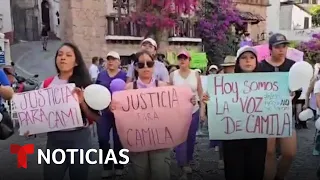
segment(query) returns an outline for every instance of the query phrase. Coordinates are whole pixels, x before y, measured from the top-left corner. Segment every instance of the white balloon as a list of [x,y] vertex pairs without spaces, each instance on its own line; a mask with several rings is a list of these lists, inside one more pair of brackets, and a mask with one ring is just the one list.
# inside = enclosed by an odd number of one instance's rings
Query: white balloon
[[312,110],[308,108],[309,109],[303,110],[305,111],[300,112],[299,116],[299,120],[302,121],[306,121],[312,118],[313,118],[314,115]]
[[291,91],[295,91],[300,89],[303,87],[308,87],[311,79],[313,76],[313,68],[308,62],[304,61],[299,61],[301,62],[297,62],[290,68],[289,75],[289,88]]
[[316,120],[315,125],[316,129],[319,130],[320,130],[320,117]]
[[109,90],[105,87],[101,85],[95,84],[91,84],[93,85],[90,85],[84,89],[84,99],[88,106],[95,110],[102,110],[108,107],[111,102],[111,94]]

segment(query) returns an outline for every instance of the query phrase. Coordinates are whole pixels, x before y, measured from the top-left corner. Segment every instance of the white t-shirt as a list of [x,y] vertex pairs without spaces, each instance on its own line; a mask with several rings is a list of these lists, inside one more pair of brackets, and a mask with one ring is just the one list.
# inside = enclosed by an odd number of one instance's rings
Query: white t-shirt
[[93,64],[92,64],[89,69],[89,74],[90,72],[91,79],[97,79],[99,73],[99,69],[97,65]]
[[[197,74],[198,72],[192,69],[187,78],[183,78],[180,74],[179,71],[181,70],[175,70],[175,71],[171,73],[173,73],[173,84],[176,85],[186,85],[190,87],[193,93],[196,97],[196,100],[199,101],[198,88],[198,83]],[[199,111],[199,105],[197,102],[195,106],[194,104],[193,113],[195,113],[198,109]]]
[[[319,95],[320,91],[320,80],[317,80],[314,86],[314,93],[316,96]],[[317,109],[317,114],[320,115],[320,111],[318,106]]]

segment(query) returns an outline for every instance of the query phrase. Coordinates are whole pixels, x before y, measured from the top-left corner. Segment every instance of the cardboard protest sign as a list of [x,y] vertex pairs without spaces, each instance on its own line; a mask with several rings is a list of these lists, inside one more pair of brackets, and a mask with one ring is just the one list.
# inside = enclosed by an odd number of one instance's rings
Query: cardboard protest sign
[[236,74],[210,75],[208,81],[208,92],[211,100],[208,103],[208,115],[209,135],[211,140],[245,139],[256,138],[281,137],[287,137],[292,135],[292,107],[288,85],[288,73],[279,72],[281,73],[244,73]]
[[293,48],[291,48],[289,46],[286,57],[289,59],[296,61],[296,62],[303,61],[304,57],[304,53],[303,52]]
[[18,117],[20,128],[20,135],[22,135],[29,130],[29,135],[49,132],[63,130],[83,126],[83,122],[78,100],[72,93],[72,91],[76,86],[73,84],[67,84],[65,85],[59,85],[47,88],[15,94],[13,98],[13,103],[15,107],[15,111]]
[[190,67],[193,68],[201,68],[199,69],[207,67],[207,58],[206,53],[202,52],[192,52],[190,53],[192,61],[190,61]]
[[128,149],[133,152],[140,152],[168,148],[172,148],[184,142],[187,137],[189,127],[191,122],[193,105],[190,101],[192,97],[192,90],[188,87],[166,86],[168,87],[147,88],[143,89],[122,91],[114,93],[112,99],[114,105],[116,103],[114,113],[117,130],[124,148]]

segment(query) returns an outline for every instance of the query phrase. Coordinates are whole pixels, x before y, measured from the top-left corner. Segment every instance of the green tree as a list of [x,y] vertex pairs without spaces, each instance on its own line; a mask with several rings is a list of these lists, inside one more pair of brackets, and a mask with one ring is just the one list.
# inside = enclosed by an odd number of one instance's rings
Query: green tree
[[320,5],[317,5],[313,6],[310,10],[310,11],[312,15],[312,22],[314,26],[320,26]]

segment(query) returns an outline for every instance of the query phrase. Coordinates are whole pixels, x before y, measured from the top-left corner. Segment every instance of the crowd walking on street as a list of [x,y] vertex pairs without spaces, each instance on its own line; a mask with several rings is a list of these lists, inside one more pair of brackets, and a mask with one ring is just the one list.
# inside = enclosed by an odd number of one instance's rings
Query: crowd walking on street
[[[271,36],[268,43],[271,57],[258,62],[259,53],[250,43],[249,32],[235,55],[226,56],[222,64],[211,64],[205,70],[191,69],[192,55],[184,48],[176,55],[177,65],[168,65],[164,62],[165,56],[157,54],[158,44],[153,38],[147,38],[141,41],[139,51],[131,56],[131,62],[127,69],[121,66],[121,58],[118,52],[110,51],[103,57],[93,57],[91,66],[87,68],[81,53],[77,46],[71,43],[63,43],[56,52],[54,61],[56,70],[56,75],[46,78],[39,88],[46,88],[69,83],[74,83],[76,87],[73,92],[78,97],[84,126],[70,129],[47,133],[46,148],[51,150],[58,149],[81,149],[88,150],[92,148],[91,130],[90,125],[95,124],[97,129],[99,148],[103,150],[103,158],[107,158],[108,150],[113,149],[117,159],[121,159],[118,152],[124,148],[119,136],[114,113],[116,105],[112,100],[109,107],[101,111],[94,110],[85,101],[83,89],[93,84],[101,85],[108,89],[113,94],[110,85],[115,79],[120,79],[126,83],[124,91],[173,86],[185,86],[191,89],[193,97],[187,100],[193,105],[191,122],[188,130],[186,140],[176,147],[138,152],[129,152],[130,162],[133,174],[131,178],[138,180],[169,180],[171,176],[171,169],[172,153],[174,153],[175,160],[180,170],[180,179],[188,179],[188,175],[194,173],[192,165],[197,137],[202,124],[208,124],[208,102],[215,97],[208,94],[201,79],[202,75],[247,74],[288,72],[295,63],[293,60],[286,58],[289,42],[284,35],[276,33]],[[297,124],[305,128],[309,128],[299,120],[297,108],[293,110],[292,133],[291,137],[218,140],[208,140],[208,146],[219,153],[218,168],[224,171],[225,180],[285,180],[287,176],[297,152],[297,137],[296,130]],[[70,180],[87,180],[89,173],[89,164],[65,162],[61,165],[47,164],[43,166],[43,180],[62,180],[68,171]],[[291,92],[293,107],[300,105],[302,110],[309,108],[313,110],[315,120],[319,114],[320,100],[319,60],[318,69],[307,90],[305,102],[301,105],[297,99],[301,95],[302,89]],[[101,178],[110,178],[124,175],[124,165],[112,163],[103,164]],[[0,71],[0,96],[4,99],[10,100],[14,93],[4,72]],[[43,50],[47,50],[48,33],[44,25],[41,35],[43,40]],[[316,132],[317,143],[313,155],[320,155],[320,133]],[[31,137],[27,131],[24,136]]]

